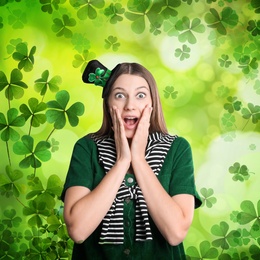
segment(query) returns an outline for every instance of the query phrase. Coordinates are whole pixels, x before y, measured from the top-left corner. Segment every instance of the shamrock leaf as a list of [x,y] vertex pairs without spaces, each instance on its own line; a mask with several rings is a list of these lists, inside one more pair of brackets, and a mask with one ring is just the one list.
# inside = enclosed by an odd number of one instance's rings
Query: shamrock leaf
[[53,23],[52,28],[53,32],[55,32],[57,37],[59,37],[63,36],[66,38],[71,38],[72,36],[72,31],[66,27],[74,27],[76,24],[76,20],[72,18],[69,18],[69,16],[65,14],[62,16],[62,20],[58,18],[55,18],[53,21],[54,25]]
[[219,62],[221,67],[223,67],[228,68],[232,63],[233,62],[229,61],[229,56],[224,54],[221,56],[222,57],[218,59]]
[[22,168],[27,168],[31,166],[33,168],[37,168],[41,167],[41,161],[45,162],[49,160],[51,157],[51,152],[47,149],[51,148],[49,142],[45,141],[40,141],[40,142],[36,144],[35,149],[34,146],[34,138],[28,135],[24,135],[21,139],[23,141],[19,141],[14,144],[13,149],[15,154],[20,155],[24,155],[25,157],[18,165]]
[[230,127],[235,126],[235,119],[234,115],[233,115],[229,113],[226,113],[222,116],[221,120],[223,125],[229,128]]
[[104,46],[106,49],[110,49],[112,46],[112,50],[114,51],[117,51],[120,45],[120,43],[117,43],[117,39],[118,41],[117,37],[113,37],[112,35],[107,38],[109,39],[105,39],[105,46]]
[[251,31],[252,36],[255,36],[260,35],[260,20],[257,21],[251,20],[249,22],[248,20],[248,25],[247,29],[250,33]]
[[200,252],[198,251],[196,247],[192,246],[188,247],[186,251],[186,253],[190,258],[190,259],[194,260],[209,259],[216,259],[218,255],[218,251],[216,248],[212,247],[211,248],[210,242],[206,241],[202,241],[204,242],[201,242],[199,247],[200,251]]
[[164,91],[164,96],[165,98],[169,98],[171,96],[172,99],[176,99],[178,92],[179,91],[174,91],[174,87],[170,86],[166,86],[165,90]]
[[219,98],[223,98],[227,96],[228,95],[230,91],[229,88],[222,85],[223,86],[218,87],[217,91],[217,95]]
[[104,15],[108,17],[110,17],[110,22],[111,24],[115,24],[123,20],[123,17],[121,16],[125,11],[124,7],[123,9],[122,6],[122,5],[118,3],[115,4],[111,3],[108,8],[107,7],[104,11]]
[[246,165],[239,166],[241,165],[237,162],[236,162],[233,164],[234,165],[229,167],[229,172],[235,175],[231,178],[235,181],[239,180],[240,181],[248,180],[250,176],[249,173],[249,171]]
[[236,230],[228,232],[229,228],[229,226],[226,222],[222,221],[221,221],[219,225],[213,225],[211,229],[211,233],[216,236],[221,237],[217,239],[212,241],[212,245],[216,247],[220,247],[224,250],[225,250],[229,249],[230,245],[229,244],[233,242],[234,236],[236,236],[240,235]]
[[[258,260],[260,257],[260,247],[256,245],[252,245],[249,247],[249,251],[253,260]],[[260,12],[260,6],[259,8],[259,14]]]
[[12,54],[15,50],[17,45],[22,42],[22,39],[20,38],[16,38],[18,39],[11,39],[10,41],[10,45],[9,43],[6,47],[7,51],[8,54]]
[[84,106],[81,102],[77,102],[72,105],[67,109],[67,105],[69,101],[70,97],[68,92],[64,90],[62,90],[56,94],[56,100],[48,102],[47,104],[50,109],[46,112],[47,121],[50,123],[54,123],[54,128],[57,129],[61,129],[65,126],[66,122],[66,115],[67,117],[69,122],[72,127],[73,127],[77,126],[79,121],[78,116],[79,116],[83,115],[84,111]]
[[88,1],[90,0],[85,1],[71,0],[70,0],[70,4],[74,7],[78,9],[77,14],[78,18],[82,20],[84,20],[88,18],[92,20],[96,18],[97,16],[97,12],[95,8],[100,9],[104,7],[106,1],[102,0]]
[[54,9],[57,10],[59,9],[59,6],[60,0],[40,0],[40,2],[42,5],[41,10],[44,12],[49,12],[47,13],[52,14]]
[[19,227],[19,226],[22,221],[22,219],[21,218],[16,216],[16,212],[15,209],[6,209],[3,213],[4,217],[6,217],[6,219],[2,219],[2,223],[6,225],[9,228],[15,227]]
[[89,60],[91,60],[95,58],[95,54],[92,52],[87,51],[89,50],[84,50],[82,54],[83,55],[76,54],[74,57],[73,63],[72,64],[74,68],[77,68],[81,66],[81,72],[83,72]]
[[72,37],[71,42],[73,45],[75,49],[76,50],[80,53],[81,53],[85,50],[91,49],[90,48],[90,42],[87,38],[83,36],[83,34],[78,33],[74,33]]
[[191,44],[195,44],[197,42],[196,38],[193,33],[193,32],[202,33],[205,31],[205,27],[202,23],[201,25],[201,20],[198,18],[194,18],[191,22],[190,19],[188,17],[184,16],[182,19],[177,22],[175,26],[178,31],[184,31],[184,32],[179,34],[178,38],[180,42],[184,42],[187,41]]
[[28,101],[28,107],[26,104],[22,104],[20,107],[20,111],[25,119],[27,121],[31,116],[30,125],[34,127],[38,127],[46,122],[46,118],[45,114],[39,113],[40,112],[46,110],[47,106],[44,102],[40,102],[35,98],[30,98]]
[[238,16],[236,13],[236,11],[229,7],[225,7],[221,12],[220,15],[217,10],[213,8],[210,8],[210,13],[207,13],[205,16],[205,20],[208,25],[208,27],[217,29],[217,30],[220,34],[225,35],[227,34],[226,26],[230,26],[231,28],[237,25],[238,21]]
[[246,119],[248,119],[252,118],[252,122],[253,124],[257,124],[260,119],[260,106],[252,104],[253,103],[248,103],[248,108],[242,108],[241,113],[242,113],[242,117]]
[[140,34],[144,32],[146,26],[145,25],[145,16],[147,16],[149,11],[149,7],[150,5],[149,1],[136,1],[132,0],[128,2],[128,9],[132,12],[125,12],[125,16],[128,20],[132,21],[131,27],[134,32],[138,34]]
[[36,51],[36,46],[33,46],[29,53],[28,52],[28,47],[26,43],[18,43],[16,47],[16,52],[14,52],[12,56],[14,60],[19,61],[18,66],[19,70],[24,69],[24,71],[28,72],[32,70],[33,69],[34,59],[34,55]]
[[202,188],[200,191],[202,195],[202,206],[204,206],[206,204],[207,207],[210,208],[217,202],[217,199],[211,195],[215,194],[214,193],[213,189],[209,188],[210,189]]
[[176,30],[175,25],[178,20],[178,18],[176,17],[171,17],[163,23],[163,27],[165,32],[167,32],[167,35],[170,36],[178,36],[179,34],[178,30]]
[[19,183],[18,181],[22,179],[23,175],[23,172],[19,170],[13,170],[10,166],[6,166],[6,173],[5,175],[3,174],[0,175],[0,188],[1,194],[6,196],[7,197],[13,196],[18,197],[20,196],[20,193],[25,193],[26,188],[25,185]]
[[251,0],[251,4],[254,9],[255,9],[255,13],[260,13],[260,2],[257,0]]
[[59,142],[57,141],[53,138],[51,140],[51,152],[54,152],[59,150]]
[[236,97],[232,97],[230,96],[226,99],[230,102],[229,103],[225,103],[224,105],[224,109],[228,111],[229,113],[233,113],[235,111],[239,111],[241,109],[242,103],[236,99],[238,98]]
[[153,7],[154,8],[152,9],[161,10],[160,14],[166,21],[166,19],[170,19],[171,17],[175,17],[179,14],[178,13],[175,9],[181,5],[181,1],[180,0],[176,0],[174,1],[167,1],[169,2],[162,1],[158,1],[154,3]]
[[239,59],[239,64],[241,64],[237,67],[242,68],[242,72],[245,74],[247,74],[251,71],[249,70],[252,69],[254,70],[258,68],[257,58],[255,58],[255,57],[251,59],[250,56],[245,55],[243,56]]
[[257,210],[256,210],[252,201],[246,200],[242,202],[240,206],[242,211],[237,214],[237,220],[239,224],[244,225],[249,223],[255,220],[255,223],[253,224],[258,224],[256,225],[260,226],[260,200],[258,201],[257,206]]
[[180,57],[180,60],[183,61],[184,59],[188,59],[190,57],[190,53],[189,55],[191,49],[185,44],[182,47],[182,49],[178,48],[175,51],[175,57]]
[[217,47],[219,47],[225,43],[226,39],[227,38],[223,35],[220,35],[214,31],[211,31],[208,37],[209,40],[211,44]]
[[51,92],[57,92],[59,89],[59,85],[61,84],[62,80],[60,76],[55,76],[49,80],[48,81],[49,76],[49,72],[50,71],[46,70],[42,73],[41,78],[40,78],[36,80],[35,81],[34,89],[42,95],[42,96],[46,94],[47,89],[49,88]]
[[21,11],[22,10],[17,9],[15,10],[13,10],[11,14],[8,17],[8,18],[9,25],[12,25],[12,28],[15,29],[22,29],[27,22],[26,13]]
[[43,223],[45,217],[49,216],[51,214],[46,206],[46,202],[40,201],[42,202],[37,202],[33,200],[34,201],[29,201],[28,206],[23,208],[23,214],[26,216],[30,216],[28,223],[29,226],[34,226],[41,227]]
[[19,133],[15,130],[14,131],[13,127],[20,127],[24,125],[25,123],[25,118],[21,116],[22,115],[18,116],[18,111],[16,108],[12,108],[7,111],[7,118],[5,118],[4,114],[0,112],[0,131],[3,130],[2,134],[1,135],[1,139],[6,142],[10,140],[10,139],[13,141],[17,141],[20,137]]
[[1,70],[0,73],[0,91],[2,91],[6,86],[5,95],[8,100],[13,100],[13,98],[17,99],[21,98],[24,94],[24,88],[28,88],[28,87],[22,80],[23,76],[20,70],[16,69],[13,69],[10,76],[10,81],[9,83],[6,76]]

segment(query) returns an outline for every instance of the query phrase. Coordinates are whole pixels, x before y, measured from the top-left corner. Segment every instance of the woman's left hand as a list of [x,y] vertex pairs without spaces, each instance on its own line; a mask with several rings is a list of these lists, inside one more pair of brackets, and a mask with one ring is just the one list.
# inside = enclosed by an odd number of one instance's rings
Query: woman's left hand
[[140,158],[141,155],[144,156],[147,143],[147,139],[149,134],[150,120],[152,111],[152,107],[151,107],[147,105],[143,111],[140,119],[134,136],[131,143],[131,151],[132,159],[135,158]]

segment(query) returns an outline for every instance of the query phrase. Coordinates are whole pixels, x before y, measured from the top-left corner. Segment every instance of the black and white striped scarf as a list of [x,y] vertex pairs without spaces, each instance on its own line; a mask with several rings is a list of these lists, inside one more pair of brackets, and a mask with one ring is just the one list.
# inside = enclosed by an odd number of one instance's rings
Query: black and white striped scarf
[[[136,241],[152,240],[152,235],[150,226],[147,206],[141,190],[137,183],[131,186],[127,186],[124,179],[119,189],[111,207],[102,221],[102,229],[99,244],[123,244],[124,238],[123,210],[124,206],[124,199],[131,199],[136,200],[135,216],[136,228]],[[158,175],[162,166],[167,153],[170,148],[172,143],[177,136],[172,136],[168,134],[157,133],[153,133],[148,136],[148,140],[146,149],[145,158],[147,162],[155,174]],[[96,138],[93,134],[92,139],[96,142],[99,154],[99,161],[103,166],[106,172],[107,173],[114,165],[116,161],[116,151],[114,139],[109,137],[105,138]]]

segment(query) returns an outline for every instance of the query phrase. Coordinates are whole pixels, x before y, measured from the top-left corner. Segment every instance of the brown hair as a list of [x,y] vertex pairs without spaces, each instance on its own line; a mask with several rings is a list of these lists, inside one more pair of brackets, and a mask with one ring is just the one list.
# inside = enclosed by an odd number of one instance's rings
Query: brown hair
[[112,71],[111,75],[104,88],[103,95],[103,121],[100,129],[94,134],[99,137],[103,136],[112,135],[112,122],[108,106],[108,98],[110,94],[113,85],[116,80],[120,75],[125,74],[136,75],[141,77],[145,79],[149,86],[151,95],[153,110],[151,116],[149,132],[151,133],[158,132],[164,133],[168,133],[165,122],[161,104],[159,95],[157,85],[154,78],[150,72],[146,68],[139,64],[135,63],[121,63],[116,66]]

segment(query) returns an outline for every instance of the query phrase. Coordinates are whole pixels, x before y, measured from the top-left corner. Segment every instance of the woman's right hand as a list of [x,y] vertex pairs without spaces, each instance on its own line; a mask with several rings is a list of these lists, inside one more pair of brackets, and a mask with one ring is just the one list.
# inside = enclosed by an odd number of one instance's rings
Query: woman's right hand
[[123,121],[122,121],[118,108],[115,106],[113,106],[110,110],[110,112],[113,124],[114,136],[116,149],[117,155],[117,161],[121,161],[119,160],[125,161],[125,160],[129,162],[129,166],[130,166],[131,160],[131,153],[127,138],[126,137]]

